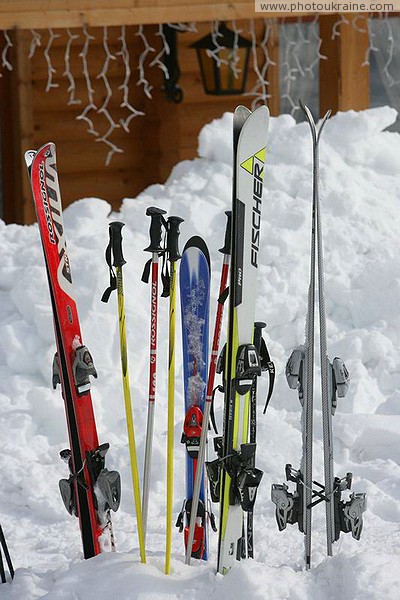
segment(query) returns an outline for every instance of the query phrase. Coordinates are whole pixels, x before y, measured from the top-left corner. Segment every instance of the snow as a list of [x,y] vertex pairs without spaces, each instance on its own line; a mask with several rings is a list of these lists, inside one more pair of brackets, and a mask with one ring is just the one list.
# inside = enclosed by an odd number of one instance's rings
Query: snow
[[[308,126],[285,115],[271,119],[256,318],[267,322],[267,342],[277,370],[276,389],[265,417],[261,415],[269,381],[260,381],[257,466],[264,470],[255,510],[255,560],[237,563],[226,577],[215,575],[217,535],[211,535],[211,557],[208,564],[185,566],[182,537],[174,527],[171,577],[164,576],[166,439],[168,338],[168,302],[160,298],[158,382],[152,478],[147,539],[148,565],[140,565],[121,382],[116,297],[106,305],[99,301],[109,281],[104,256],[110,220],[124,220],[125,288],[129,361],[139,466],[143,466],[147,408],[150,287],[140,281],[148,238],[147,206],[155,205],[183,217],[181,247],[194,233],[203,236],[209,245],[212,264],[211,326],[215,313],[225,221],[231,198],[231,113],[205,126],[199,136],[199,158],[176,165],[165,185],[152,185],[135,199],[126,199],[119,214],[111,214],[108,202],[92,198],[80,200],[65,211],[65,226],[84,340],[93,355],[99,376],[92,388],[100,441],[110,443],[107,468],[120,470],[122,478],[122,503],[113,520],[118,552],[83,561],[77,521],[67,514],[59,497],[58,480],[68,474],[58,452],[69,445],[60,391],[51,390],[51,367],[54,350],[51,311],[37,226],[0,225],[0,518],[16,568],[14,584],[0,586],[2,600],[103,600],[112,598],[145,600],[190,599],[228,600],[232,597],[277,600],[396,600],[400,593],[400,263],[398,256],[400,237],[400,134],[384,131],[397,118],[394,109],[383,107],[360,112],[340,113],[329,120],[321,140],[321,187],[329,354],[344,359],[352,377],[348,397],[339,400],[334,420],[335,474],[354,473],[353,490],[367,492],[368,504],[360,542],[343,533],[331,559],[325,556],[325,512],[322,504],[314,509],[312,570],[303,570],[303,537],[294,526],[279,534],[270,497],[270,483],[282,483],[287,461],[298,467],[301,455],[300,407],[296,392],[288,388],[284,374],[285,363],[292,350],[304,341],[308,281],[311,207],[311,141]],[[178,515],[183,499],[185,448],[179,443],[183,425],[182,371],[180,347],[180,316],[177,310],[175,465],[174,515]],[[323,479],[321,417],[317,368],[314,459],[314,478]],[[218,397],[216,419],[221,424],[222,402]]]

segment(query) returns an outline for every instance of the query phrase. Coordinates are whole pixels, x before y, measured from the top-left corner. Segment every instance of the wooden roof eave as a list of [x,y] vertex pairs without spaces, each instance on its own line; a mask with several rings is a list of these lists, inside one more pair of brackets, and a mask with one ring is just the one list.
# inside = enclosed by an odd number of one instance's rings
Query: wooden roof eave
[[[293,13],[256,13],[254,9],[254,0],[231,0],[230,2],[206,0],[198,1],[192,0],[59,0],[0,0],[0,29],[4,30],[16,28],[29,29],[57,28],[91,26],[110,26],[188,22],[202,22],[216,20],[228,20],[240,19],[293,17]],[[301,17],[303,13],[296,13],[296,17]],[[303,15],[310,16],[310,12]]]

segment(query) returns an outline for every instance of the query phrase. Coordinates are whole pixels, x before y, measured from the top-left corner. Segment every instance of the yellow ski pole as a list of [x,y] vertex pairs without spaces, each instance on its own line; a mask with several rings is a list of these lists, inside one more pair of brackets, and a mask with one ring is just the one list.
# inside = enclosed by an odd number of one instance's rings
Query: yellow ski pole
[[[106,260],[110,270],[110,286],[103,294],[102,301],[107,302],[112,291],[117,289],[119,326],[121,361],[124,397],[127,426],[133,488],[136,511],[139,543],[141,562],[146,563],[145,547],[142,515],[140,485],[132,411],[127,352],[126,331],[122,266],[127,263],[124,259],[122,251],[122,235],[121,230],[125,223],[119,222],[111,222],[109,228],[110,241],[106,251]],[[115,275],[112,268],[115,267]]]
[[167,252],[170,263],[170,295],[169,318],[169,358],[168,381],[168,414],[167,437],[167,501],[166,524],[166,542],[165,573],[170,574],[172,538],[173,489],[174,431],[174,402],[175,380],[175,330],[176,316],[175,312],[176,308],[176,261],[181,258],[178,247],[179,229],[179,224],[184,221],[179,217],[173,216],[168,218],[167,223]]

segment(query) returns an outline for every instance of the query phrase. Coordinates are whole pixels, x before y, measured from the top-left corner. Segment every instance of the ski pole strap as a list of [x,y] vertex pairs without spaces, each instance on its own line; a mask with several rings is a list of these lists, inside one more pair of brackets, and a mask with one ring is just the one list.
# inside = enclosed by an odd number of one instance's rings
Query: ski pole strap
[[109,243],[106,249],[105,254],[106,262],[109,268],[110,278],[110,284],[103,294],[101,301],[107,303],[112,292],[117,289],[117,278],[113,267],[122,267],[126,262],[123,256],[122,249],[122,229],[124,223],[115,221],[109,224]]
[[269,388],[267,397],[263,412],[265,414],[271,398],[273,391],[275,379],[275,366],[273,361],[271,360],[269,352],[265,343],[264,339],[262,339],[261,344],[261,362],[262,370],[268,370],[269,374]]
[[147,283],[149,282],[150,273],[151,269],[152,259],[148,259],[150,260],[146,261],[141,279],[142,282]]
[[216,435],[218,435],[218,432],[216,424],[215,414],[214,407],[214,403],[215,395],[216,391],[224,392],[224,390],[223,386],[219,385],[218,385],[213,389],[212,393],[211,406],[210,417],[211,423]]
[[227,220],[225,233],[224,246],[218,251],[222,253],[230,255],[231,253],[231,229],[232,227],[231,223],[232,211],[225,211],[226,217],[227,215]]

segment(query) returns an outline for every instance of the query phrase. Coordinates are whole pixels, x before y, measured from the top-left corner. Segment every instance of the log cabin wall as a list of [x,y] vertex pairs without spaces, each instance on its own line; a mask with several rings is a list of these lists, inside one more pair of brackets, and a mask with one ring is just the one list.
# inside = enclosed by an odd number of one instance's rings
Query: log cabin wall
[[[7,222],[32,223],[35,218],[29,185],[22,154],[28,149],[37,148],[49,140],[56,143],[61,192],[64,206],[82,197],[99,197],[108,201],[117,210],[124,197],[134,197],[150,184],[164,182],[174,165],[181,160],[194,158],[197,153],[198,134],[204,124],[228,111],[233,111],[238,102],[250,105],[252,98],[237,96],[211,96],[204,93],[195,50],[190,48],[191,44],[210,32],[210,23],[198,23],[196,32],[181,32],[177,33],[179,66],[181,70],[180,85],[185,96],[181,105],[168,102],[162,90],[163,77],[161,69],[149,64],[156,54],[152,52],[145,64],[145,74],[152,87],[152,100],[146,96],[142,86],[138,86],[138,59],[144,47],[136,26],[126,27],[126,36],[130,57],[131,77],[129,89],[129,102],[137,110],[146,113],[131,120],[128,133],[120,126],[113,131],[109,139],[125,152],[113,154],[109,166],[104,166],[109,148],[88,131],[88,122],[76,119],[89,102],[81,54],[85,40],[82,28],[69,30],[78,38],[73,40],[70,49],[70,69],[75,79],[76,89],[73,97],[81,103],[67,103],[71,97],[70,84],[65,75],[65,51],[68,40],[67,29],[55,29],[50,51],[51,64],[54,71],[47,91],[49,71],[44,50],[49,42],[49,31],[40,29],[41,43],[29,61],[28,56],[32,37],[29,31],[13,32],[13,46],[10,56],[14,69],[6,74],[2,95],[3,101],[12,104],[12,117],[7,110],[3,110],[3,155],[7,156],[7,149],[13,148],[13,157],[4,162],[4,217]],[[102,69],[106,55],[103,45],[103,28],[90,27],[87,31],[91,37],[87,57],[87,63],[93,92],[93,102],[99,109],[105,101],[107,93],[103,80],[97,77]],[[130,114],[126,108],[121,108],[125,70],[122,60],[119,56],[117,60],[110,60],[107,76],[113,93],[107,108],[116,123]],[[115,56],[121,49],[121,27],[108,27],[108,44],[110,52]],[[87,113],[100,137],[109,129],[109,122],[104,114],[91,110]],[[161,48],[157,26],[144,26],[145,36],[157,53]],[[255,84],[256,75],[251,68],[248,80],[248,90]],[[258,37],[262,34],[264,24],[260,20],[256,25]],[[243,26],[243,35],[247,37],[248,22],[238,22],[239,27]]]

